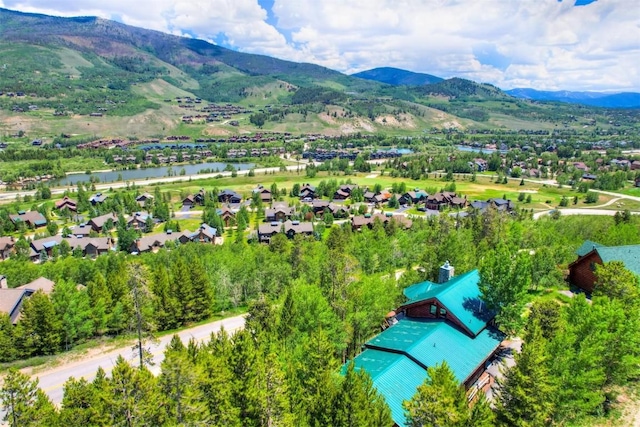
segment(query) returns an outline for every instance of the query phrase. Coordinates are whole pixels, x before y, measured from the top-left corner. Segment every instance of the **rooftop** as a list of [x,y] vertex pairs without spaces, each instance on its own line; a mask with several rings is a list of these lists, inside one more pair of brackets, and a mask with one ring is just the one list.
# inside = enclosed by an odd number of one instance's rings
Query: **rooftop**
[[481,294],[478,285],[480,278],[478,270],[473,270],[464,274],[457,276],[442,284],[437,284],[429,281],[425,281],[406,288],[404,293],[408,300],[404,305],[405,306],[430,299],[436,299],[458,318],[472,334],[476,335],[486,327],[486,323],[493,317],[493,313],[487,310],[480,298]]
[[460,383],[465,382],[476,370],[499,346],[503,338],[501,333],[492,329],[484,329],[474,339],[443,320],[412,319],[406,317],[365,344],[366,349],[353,360],[357,369],[363,369],[370,374],[377,390],[384,395],[391,410],[394,421],[402,427],[406,424],[402,402],[412,398],[418,386],[423,383],[427,375],[426,369],[446,362]]

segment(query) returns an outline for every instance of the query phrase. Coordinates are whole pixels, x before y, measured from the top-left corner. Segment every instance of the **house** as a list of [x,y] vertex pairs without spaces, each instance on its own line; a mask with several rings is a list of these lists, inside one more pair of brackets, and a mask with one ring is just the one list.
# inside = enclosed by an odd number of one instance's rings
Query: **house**
[[90,219],[87,224],[90,225],[92,229],[98,233],[110,231],[110,229],[105,229],[105,225],[107,225],[108,220],[111,220],[111,226],[114,228],[118,220],[117,216],[113,213],[109,213]]
[[40,290],[47,294],[51,293],[55,284],[48,279],[41,277],[29,283],[12,289],[8,288],[6,276],[0,275],[0,313],[4,313],[8,315],[13,325],[17,324],[20,318],[22,306],[25,300],[38,290]]
[[138,195],[135,199],[139,206],[143,207],[146,204],[147,200],[153,200],[154,196],[146,192],[145,193]]
[[47,225],[47,220],[40,212],[36,211],[20,211],[16,214],[9,215],[10,220],[16,225],[22,222],[29,228],[35,228]]
[[254,194],[258,193],[260,198],[263,203],[267,203],[267,204],[271,203],[272,199],[272,194],[270,190],[266,188],[261,185],[258,186],[258,187],[252,190],[253,195]]
[[189,195],[183,199],[182,204],[183,208],[187,208],[191,209],[193,206],[198,205],[204,205],[205,199],[205,193],[203,188],[199,192],[194,195]]
[[15,241],[14,237],[10,236],[0,237],[0,260],[4,260],[10,257],[14,251]]
[[83,256],[95,257],[102,254],[106,253],[113,248],[114,242],[112,238],[108,237],[97,237],[91,238],[74,236],[64,237],[57,235],[35,240],[30,243],[31,249],[30,257],[34,261],[47,257],[54,256],[53,248],[60,245],[65,240],[70,246],[71,250],[80,249]]
[[328,212],[332,214],[335,218],[345,218],[349,216],[349,211],[348,207],[341,204],[339,204],[329,203],[326,209],[326,212]]
[[426,208],[432,210],[438,211],[445,208],[445,207],[450,206],[451,201],[456,194],[447,191],[443,192],[437,193],[427,196],[426,203]]
[[301,234],[310,236],[314,234],[313,225],[311,222],[304,222],[287,220],[283,223],[279,222],[272,222],[258,225],[258,238],[260,242],[269,243],[272,236],[278,233],[285,233],[286,236],[291,239],[297,234]]
[[483,212],[490,207],[496,208],[499,212],[513,212],[515,208],[514,204],[511,200],[507,199],[497,198],[492,198],[485,201],[473,201],[470,205],[471,208],[476,209],[481,212]]
[[108,197],[109,196],[101,193],[95,193],[97,194],[91,196],[89,199],[90,203],[93,205],[102,204]]
[[236,222],[236,214],[231,208],[227,206],[223,206],[222,208],[218,208],[216,211],[219,217],[221,218],[225,225],[225,227],[228,227]]
[[[217,229],[203,223],[198,229],[198,230],[192,233],[184,233],[188,240],[192,242],[209,243],[216,243]],[[181,239],[182,244],[183,243]]]
[[148,213],[142,212],[135,212],[127,221],[127,228],[137,230],[150,231],[152,230],[147,230],[147,221],[150,217],[153,222],[152,215]]
[[286,204],[282,203],[278,203],[271,208],[265,209],[265,221],[270,222],[276,221],[283,222],[286,220],[290,219],[294,212],[294,209]]
[[162,248],[170,241],[183,241],[190,240],[188,236],[192,234],[191,232],[187,230],[179,233],[174,233],[170,230],[166,232],[152,235],[144,236],[135,240],[132,244],[129,251],[132,253],[155,252]]
[[330,203],[329,201],[317,199],[312,201],[312,209],[314,214],[317,215],[323,215],[326,209],[329,207]]
[[16,287],[16,289],[28,289],[33,291],[34,293],[39,290],[43,291],[44,293],[48,295],[52,293],[54,288],[55,284],[54,282],[44,277],[40,277],[27,284]]
[[569,281],[576,286],[588,293],[591,293],[596,285],[595,269],[597,264],[602,264],[613,261],[619,261],[623,263],[626,269],[637,275],[640,275],[640,245],[630,245],[609,247],[587,240],[580,247],[575,253],[579,256],[573,263],[569,264]]
[[480,172],[486,171],[488,168],[488,164],[486,160],[481,158],[476,158],[474,159],[468,163],[470,168],[473,170]]
[[242,198],[241,196],[234,191],[227,189],[224,190],[218,194],[218,201],[221,203],[228,203],[237,204],[241,202]]
[[194,195],[188,195],[183,199],[182,204],[183,209],[186,208],[190,209],[196,204],[195,200]]
[[636,170],[640,169],[640,160],[636,160],[631,163],[630,168],[632,170]]
[[[91,226],[85,223],[81,223],[73,228],[71,231],[71,235],[78,237],[89,237],[90,234],[93,230]],[[67,237],[69,236],[64,236]]]
[[352,230],[359,230],[366,226],[372,229],[377,219],[385,226],[389,224],[393,220],[396,224],[405,229],[409,229],[412,225],[412,221],[404,215],[393,215],[390,213],[385,214],[375,214],[373,215],[369,214],[354,216],[351,220]]
[[415,205],[420,203],[424,201],[428,196],[426,192],[415,189],[417,190],[405,192],[397,201],[402,205]]
[[63,199],[59,200],[60,201],[55,202],[55,209],[58,210],[69,209],[70,211],[77,212],[77,201],[68,197],[69,196],[64,196]]
[[316,193],[316,187],[306,183],[301,188],[299,195],[300,199],[304,201],[311,201],[319,197]]
[[455,269],[447,263],[441,267],[438,283],[428,281],[415,284],[403,290],[407,301],[396,310],[390,326],[378,335],[365,343],[364,349],[354,360],[355,369],[367,372],[371,377],[374,386],[384,397],[391,410],[393,420],[396,426],[407,426],[403,402],[412,398],[418,387],[427,379],[427,369],[446,362],[459,382],[467,389],[469,401],[478,392],[489,388],[494,380],[486,370],[500,348],[504,335],[493,327],[493,315],[482,302],[478,285],[480,278],[478,270],[474,270],[457,277],[453,275]]
[[350,197],[352,190],[356,188],[358,186],[354,184],[344,184],[339,186],[339,187],[334,194],[333,199],[338,200],[345,200]]
[[363,197],[365,202],[369,203],[380,204],[387,202],[391,197],[390,193],[386,191],[375,193],[370,191],[366,191],[368,192],[365,192]]

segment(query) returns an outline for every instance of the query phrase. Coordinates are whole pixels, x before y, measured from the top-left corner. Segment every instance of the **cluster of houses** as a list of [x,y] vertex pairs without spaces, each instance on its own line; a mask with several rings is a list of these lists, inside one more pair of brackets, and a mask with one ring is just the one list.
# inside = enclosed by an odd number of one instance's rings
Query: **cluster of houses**
[[227,152],[227,158],[259,157],[270,156],[284,154],[286,151],[284,147],[272,147],[270,148],[263,148],[241,149],[229,149]]
[[[361,153],[357,150],[335,150],[318,148],[314,150],[304,151],[302,155],[302,159],[308,159],[320,162],[333,159],[346,159],[352,161]],[[388,150],[378,150],[370,153],[368,157],[372,160],[401,157],[403,155],[397,150],[392,149]]]
[[[166,164],[173,163],[180,161],[186,162],[203,160],[213,156],[212,150],[204,149],[193,153],[185,152],[187,151],[177,152],[173,152],[168,155],[161,153],[153,154],[149,153],[145,154],[143,160],[145,164],[153,164],[154,158],[160,163]],[[136,162],[136,156],[132,155],[126,156],[113,156],[113,163],[125,164],[128,163],[132,164]]]

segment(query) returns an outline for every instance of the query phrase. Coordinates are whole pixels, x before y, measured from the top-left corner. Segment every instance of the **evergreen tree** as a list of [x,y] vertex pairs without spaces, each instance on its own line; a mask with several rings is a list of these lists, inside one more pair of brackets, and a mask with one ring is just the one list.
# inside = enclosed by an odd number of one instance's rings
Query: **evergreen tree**
[[4,414],[3,420],[8,422],[9,426],[14,427],[48,427],[56,425],[57,415],[55,408],[47,396],[38,386],[38,380],[30,380],[28,376],[20,372],[16,369],[11,369],[5,376],[2,387],[0,390],[0,400]]
[[346,371],[339,391],[333,403],[332,414],[333,412],[333,425],[353,427],[379,427],[392,426],[393,422],[390,410],[383,397],[377,392],[369,375],[364,371],[360,370],[356,371],[353,363],[349,363],[346,368]]
[[498,404],[498,419],[507,426],[530,427],[542,426],[550,423],[554,408],[554,399],[555,385],[548,368],[550,354],[540,326],[536,321],[531,321],[528,326],[527,342],[523,344],[522,352],[515,355],[516,365],[506,371],[504,378],[499,382]]
[[166,406],[168,418],[179,425],[209,424],[209,418],[201,389],[197,386],[199,381],[198,374],[199,369],[188,356],[186,348],[178,336],[174,335],[170,343],[165,350],[165,357],[161,365],[161,372],[158,382],[163,395],[167,399]]
[[446,363],[433,367],[429,367],[427,371],[428,375],[424,383],[418,387],[417,392],[410,401],[406,401],[403,403],[408,426],[413,427],[431,426],[436,427],[465,427],[469,425],[475,425],[470,423],[470,412],[464,388],[460,386],[451,370]]
[[16,346],[15,332],[15,328],[11,321],[10,317],[5,313],[0,313],[0,362],[7,362],[15,360],[17,358],[18,354]]
[[18,333],[21,339],[20,345],[25,354],[34,355],[44,355],[55,354],[61,347],[63,331],[61,322],[49,297],[40,290],[35,293],[23,303],[22,312],[22,318],[18,325],[19,325]]

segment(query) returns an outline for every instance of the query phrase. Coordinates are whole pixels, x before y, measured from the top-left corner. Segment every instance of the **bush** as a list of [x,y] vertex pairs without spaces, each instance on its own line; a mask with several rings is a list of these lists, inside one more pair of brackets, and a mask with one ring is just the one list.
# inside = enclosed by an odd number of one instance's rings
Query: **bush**
[[591,191],[589,192],[588,192],[585,198],[585,203],[589,203],[589,204],[598,202],[599,198],[599,195],[596,193]]

